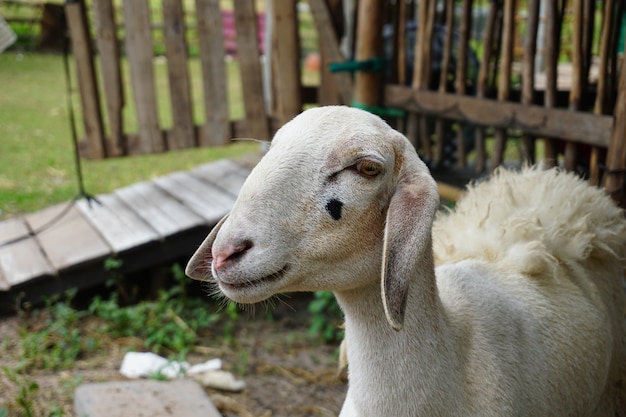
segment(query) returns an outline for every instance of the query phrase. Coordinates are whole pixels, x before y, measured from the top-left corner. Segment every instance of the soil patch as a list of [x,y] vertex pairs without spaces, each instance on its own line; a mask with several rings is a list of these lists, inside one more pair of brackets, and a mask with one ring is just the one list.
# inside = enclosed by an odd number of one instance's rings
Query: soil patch
[[[345,396],[346,385],[337,378],[337,345],[325,344],[307,332],[311,321],[305,307],[311,298],[296,297],[276,306],[268,315],[262,306],[242,313],[226,335],[220,323],[202,335],[201,340],[187,360],[192,364],[218,357],[223,360],[224,368],[244,380],[247,386],[242,393],[229,393],[208,389],[207,393],[225,417],[337,416]],[[20,381],[10,378],[6,371],[0,370],[0,411],[7,408],[10,417],[27,415],[19,402],[25,388],[33,381],[39,387],[29,394],[35,416],[74,416],[73,403],[73,392],[80,383],[124,380],[118,371],[126,350],[141,350],[142,341],[133,338],[113,339],[100,341],[100,349],[75,362],[71,368],[58,371],[34,369],[19,374]],[[25,319],[20,317],[0,317],[0,354],[3,368],[15,369],[19,366],[23,352],[19,342]],[[206,308],[215,308],[208,300]]]

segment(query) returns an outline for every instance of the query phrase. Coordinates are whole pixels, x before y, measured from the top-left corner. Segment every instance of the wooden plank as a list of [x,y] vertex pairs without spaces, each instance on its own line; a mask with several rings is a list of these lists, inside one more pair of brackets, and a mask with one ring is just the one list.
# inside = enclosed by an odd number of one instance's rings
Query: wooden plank
[[524,105],[517,103],[426,91],[414,90],[405,86],[387,85],[385,92],[386,96],[385,105],[389,107],[401,108],[409,111],[423,113],[476,124],[501,128],[510,128],[519,129],[530,134],[551,137],[557,137],[603,147],[609,146],[614,117],[597,115],[584,112],[574,112],[553,108],[547,108],[536,105]]
[[[331,16],[327,6],[324,0],[309,0],[310,10],[313,16],[314,23],[317,30],[321,51],[327,62],[334,63],[344,62],[345,58],[341,52],[337,38],[334,30]],[[350,73],[346,72],[335,72],[334,74],[337,86],[342,100],[344,104],[351,104],[353,95],[353,83]]]
[[153,60],[153,42],[152,37],[149,5],[147,0],[123,1],[124,20],[128,23],[125,27],[126,48],[130,69],[132,86],[139,129],[139,139],[138,152],[143,153],[150,153],[161,152],[165,150],[163,135],[159,127]]
[[247,137],[268,140],[270,135],[268,120],[265,109],[257,33],[257,19],[253,0],[234,0],[235,11],[236,33],[240,75],[242,81],[243,95],[246,123]]
[[15,218],[0,222],[0,291],[4,291],[8,290],[12,287],[34,278],[45,276],[51,276],[55,274],[55,270],[42,252],[34,238],[29,236],[30,231],[27,226],[21,218]]
[[206,183],[185,172],[177,172],[169,175],[156,178],[153,182],[166,192],[179,200],[195,213],[199,215],[209,223],[213,225],[231,209],[234,203],[235,198],[227,194],[221,189],[217,187]]
[[158,233],[161,238],[165,238],[176,233],[205,224],[205,221],[199,216],[151,182],[141,182],[116,190],[115,194],[152,228]]
[[191,174],[202,180],[210,183],[218,187],[234,196],[237,196],[242,186],[251,171],[247,169],[229,159],[224,159],[214,162],[204,164],[190,171]]
[[196,6],[198,38],[202,68],[204,93],[205,122],[200,129],[199,146],[223,145],[227,143],[231,137],[231,130],[228,111],[227,75],[226,75],[224,41],[220,7],[220,0],[196,0]]
[[[59,271],[71,268],[83,264],[101,260],[111,254],[111,249],[93,227],[82,215],[77,207],[72,207],[64,217],[36,235],[36,240],[46,255],[54,269]],[[26,216],[26,221],[31,229],[36,230],[50,221],[66,208],[66,203],[50,207],[36,213]]]
[[185,26],[182,2],[178,0],[163,0],[162,5],[167,64],[173,121],[173,125],[168,142],[168,149],[183,149],[195,146],[195,137],[189,74],[187,46],[185,38]]
[[95,22],[96,43],[99,55],[99,63],[104,87],[104,94],[106,105],[108,122],[109,138],[106,142],[107,156],[118,156],[124,153],[126,147],[123,141],[123,128],[122,111],[124,104],[123,88],[119,48],[119,44],[116,33],[116,25],[112,0],[100,0],[92,3]]
[[91,40],[82,2],[70,2],[65,6],[67,22],[70,34],[73,55],[76,65],[76,69],[81,100],[83,117],[88,146],[87,156],[91,158],[103,158],[106,154],[104,146],[104,132],[98,91],[96,81]]
[[273,47],[272,59],[275,94],[278,120],[280,125],[284,124],[299,114],[302,110],[300,55],[300,45],[298,29],[298,19],[295,0],[275,0],[272,7],[273,29],[273,35],[276,40]]
[[90,204],[87,200],[83,199],[78,201],[77,206],[84,216],[93,226],[97,230],[114,252],[118,253],[160,239],[159,234],[152,228],[115,194],[97,195],[98,204]]

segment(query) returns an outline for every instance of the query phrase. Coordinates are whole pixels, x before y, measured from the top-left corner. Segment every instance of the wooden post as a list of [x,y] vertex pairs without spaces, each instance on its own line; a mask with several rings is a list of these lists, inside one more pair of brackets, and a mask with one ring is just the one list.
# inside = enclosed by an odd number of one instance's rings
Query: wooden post
[[[356,61],[363,61],[374,58],[380,58],[382,51],[382,17],[383,13],[382,2],[379,0],[360,0],[358,7],[356,48]],[[377,106],[381,104],[381,83],[383,74],[379,72],[374,72],[356,71],[355,76],[354,103],[365,106]]]
[[200,129],[199,146],[223,145],[227,143],[232,136],[229,117],[226,68],[224,60],[225,56],[224,41],[220,0],[196,0],[196,7],[198,30],[198,38],[203,79],[205,122]]
[[243,133],[246,137],[267,140],[271,139],[268,120],[264,102],[262,78],[257,34],[257,18],[253,0],[234,0],[237,46],[240,74],[243,86],[243,97],[245,113],[245,129]]
[[85,132],[89,150],[87,156],[91,158],[102,158],[106,156],[104,144],[104,132],[100,104],[100,99],[96,81],[94,64],[90,38],[83,2],[72,2],[65,5],[65,9],[71,40],[72,50],[75,60],[84,121]]
[[168,139],[168,150],[191,148],[196,144],[191,95],[191,91],[188,64],[188,58],[183,7],[181,0],[162,0],[162,7],[164,28],[171,106],[173,118],[173,127]]
[[99,62],[103,83],[107,86],[104,90],[108,120],[109,138],[106,142],[107,156],[118,156],[127,152],[126,145],[124,140],[122,111],[124,104],[123,88],[119,47],[119,42],[117,38],[113,4],[111,0],[100,0],[93,3],[93,8],[96,30],[96,39],[99,56]]
[[163,137],[159,124],[153,62],[153,42],[151,30],[150,8],[147,0],[123,1],[124,11],[126,47],[130,69],[132,86],[139,128],[139,144],[138,149],[139,153],[148,153],[163,152],[165,148]]
[[295,0],[273,0],[272,17],[274,23],[272,61],[273,75],[276,102],[277,106],[277,114],[279,125],[283,125],[301,112],[302,108],[300,57],[300,46],[298,28],[298,19]]

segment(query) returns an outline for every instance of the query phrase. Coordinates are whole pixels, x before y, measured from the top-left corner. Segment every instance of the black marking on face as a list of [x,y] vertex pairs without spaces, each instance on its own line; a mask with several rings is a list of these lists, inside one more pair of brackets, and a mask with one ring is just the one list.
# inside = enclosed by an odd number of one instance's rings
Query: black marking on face
[[326,209],[335,221],[336,219],[337,221],[341,219],[343,203],[340,201],[336,199],[332,199],[327,202],[326,207]]

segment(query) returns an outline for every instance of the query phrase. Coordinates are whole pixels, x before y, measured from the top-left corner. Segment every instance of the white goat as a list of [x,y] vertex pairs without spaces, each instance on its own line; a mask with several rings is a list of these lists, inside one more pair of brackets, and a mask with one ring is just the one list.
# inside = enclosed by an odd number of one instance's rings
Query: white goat
[[531,168],[516,174],[501,171],[491,180],[473,187],[455,211],[432,223],[439,204],[436,184],[406,138],[377,117],[363,111],[342,107],[325,107],[305,111],[278,131],[267,154],[249,176],[229,216],[221,220],[191,259],[186,272],[192,279],[215,280],[226,297],[241,303],[255,303],[282,292],[332,290],[345,314],[350,386],[340,416],[413,416],[615,416],[622,411],[620,382],[623,360],[623,301],[622,280],[626,225],[621,210],[601,191],[568,174]]

